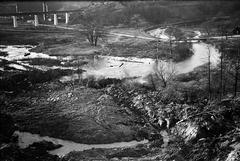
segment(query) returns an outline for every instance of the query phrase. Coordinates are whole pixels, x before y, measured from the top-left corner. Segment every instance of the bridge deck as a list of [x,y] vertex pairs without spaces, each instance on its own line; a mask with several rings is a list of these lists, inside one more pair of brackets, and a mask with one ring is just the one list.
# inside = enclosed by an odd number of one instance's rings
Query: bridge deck
[[82,12],[83,10],[84,9],[81,9],[77,10],[71,10],[59,11],[55,11],[41,12],[29,12],[15,13],[0,13],[0,16],[17,16],[32,15],[38,15],[49,14],[66,13],[66,12],[69,13],[78,12]]

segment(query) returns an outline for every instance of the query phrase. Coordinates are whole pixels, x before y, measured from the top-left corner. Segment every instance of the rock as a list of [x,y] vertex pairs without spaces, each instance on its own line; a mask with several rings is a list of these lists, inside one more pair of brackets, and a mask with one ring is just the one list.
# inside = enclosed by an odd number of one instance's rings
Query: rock
[[68,98],[72,97],[73,94],[71,93],[66,94],[69,96],[67,96]]
[[236,149],[232,151],[231,151],[228,156],[226,160],[224,161],[239,161],[240,159],[240,149]]
[[183,122],[179,124],[178,124],[172,129],[173,133],[174,133],[182,137],[183,139],[184,137],[185,142],[191,141],[195,139],[199,133],[200,129],[200,127],[194,123],[190,122]]
[[111,96],[107,95],[108,94],[104,94],[100,96],[97,100],[98,101],[102,101],[111,100],[112,99]]
[[222,148],[227,147],[228,146],[230,142],[227,140],[223,142],[220,144],[221,149]]

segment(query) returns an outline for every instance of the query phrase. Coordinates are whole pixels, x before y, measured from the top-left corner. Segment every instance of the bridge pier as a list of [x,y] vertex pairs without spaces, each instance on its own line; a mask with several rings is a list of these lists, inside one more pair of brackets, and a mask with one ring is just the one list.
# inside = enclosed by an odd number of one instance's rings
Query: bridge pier
[[54,25],[58,25],[58,21],[57,14],[54,14]]
[[[42,5],[43,8],[43,12],[47,11],[45,10],[46,8],[45,2],[43,2]],[[47,15],[43,14],[43,18],[44,22],[46,20],[46,16]]]
[[13,20],[13,26],[14,28],[18,27],[17,20],[17,16],[12,16]]
[[34,26],[38,26],[39,24],[38,19],[38,15],[34,15]]
[[68,24],[69,22],[69,18],[70,14],[66,12],[65,15],[65,24]]

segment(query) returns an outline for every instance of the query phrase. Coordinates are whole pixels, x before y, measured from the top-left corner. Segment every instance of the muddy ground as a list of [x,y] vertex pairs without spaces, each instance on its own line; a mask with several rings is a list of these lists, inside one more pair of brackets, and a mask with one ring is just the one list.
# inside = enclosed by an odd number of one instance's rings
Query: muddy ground
[[26,131],[39,134],[45,136],[50,136],[82,143],[109,143],[121,141],[129,141],[134,139],[136,135],[136,130],[134,126],[128,123],[133,121],[134,119],[121,112],[122,108],[117,106],[111,99],[111,97],[105,94],[105,89],[96,89],[78,85],[72,86],[69,84],[64,84],[54,81],[35,85],[31,90],[23,92],[14,97],[2,96],[1,102],[4,110],[10,113],[16,121],[22,131]]

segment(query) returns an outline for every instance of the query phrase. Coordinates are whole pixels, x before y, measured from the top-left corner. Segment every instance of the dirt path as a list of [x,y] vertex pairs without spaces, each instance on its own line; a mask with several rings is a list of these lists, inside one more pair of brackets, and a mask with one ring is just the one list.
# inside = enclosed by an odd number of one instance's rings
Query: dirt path
[[[152,40],[156,40],[158,39],[150,36],[147,36],[143,35],[143,36],[132,34],[126,33],[112,32],[112,31],[107,34],[123,37],[137,38],[142,39]],[[84,31],[85,30],[70,27],[60,26],[48,25],[42,24],[38,24],[41,26],[52,27],[61,29],[72,30],[80,31]]]

